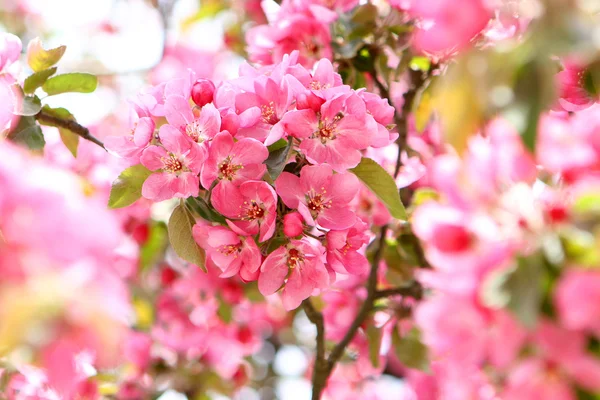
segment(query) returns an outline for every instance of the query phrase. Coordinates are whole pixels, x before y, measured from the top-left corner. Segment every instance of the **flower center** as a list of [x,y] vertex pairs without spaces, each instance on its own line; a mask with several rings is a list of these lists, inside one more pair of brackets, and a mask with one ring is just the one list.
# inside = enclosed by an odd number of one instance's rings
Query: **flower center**
[[220,163],[218,167],[219,169],[220,178],[225,179],[231,181],[235,178],[237,171],[243,168],[243,165],[231,163],[231,157],[227,157],[222,163]]
[[326,209],[331,207],[332,201],[326,199],[325,194],[326,196],[326,190],[322,187],[320,193],[317,193],[313,190],[307,194],[307,205],[311,212],[318,214],[321,210]]
[[226,256],[228,256],[233,255],[235,259],[236,258],[241,249],[241,245],[223,245],[217,249],[218,252]]
[[193,140],[198,143],[202,143],[208,138],[203,133],[202,127],[198,121],[193,121],[193,122],[186,125],[185,129],[185,133]]
[[331,86],[328,84],[320,84],[322,83],[316,80],[314,80],[310,83],[309,88],[312,90],[322,90],[327,89]]
[[161,160],[163,164],[163,169],[167,172],[171,173],[175,173],[183,170],[183,165],[182,163],[174,154],[170,154],[170,155],[166,157],[162,157]]
[[245,208],[240,215],[240,219],[247,221],[251,221],[265,217],[265,211],[254,199],[249,202],[244,202],[244,206]]
[[304,261],[304,255],[298,250],[294,248],[288,250],[288,256],[287,261],[288,267],[294,269],[292,268],[298,267],[300,263]]
[[274,104],[272,100],[268,105],[262,105],[261,107],[262,115],[262,119],[265,123],[273,125],[277,123],[278,119],[276,114]]
[[327,141],[336,139],[337,135],[337,122],[343,117],[337,114],[332,122],[328,122],[327,118],[319,121],[319,125],[318,130],[313,134],[313,138],[318,138],[324,145]]

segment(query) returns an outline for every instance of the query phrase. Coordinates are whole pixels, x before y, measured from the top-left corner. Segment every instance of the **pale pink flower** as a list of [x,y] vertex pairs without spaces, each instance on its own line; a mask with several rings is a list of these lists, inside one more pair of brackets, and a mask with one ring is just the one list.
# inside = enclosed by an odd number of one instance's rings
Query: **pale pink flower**
[[328,264],[334,271],[344,274],[363,275],[369,268],[369,263],[363,252],[365,245],[369,243],[370,239],[367,233],[369,226],[358,219],[351,228],[343,230],[331,230],[326,234],[327,246],[327,260]]
[[147,333],[131,331],[128,336],[124,344],[123,352],[126,359],[133,364],[139,373],[144,373],[146,369],[150,364],[151,356],[150,350],[153,342],[150,336]]
[[303,65],[310,68],[316,61],[322,58],[332,59],[331,38],[329,30],[329,23],[323,22],[311,15],[293,14],[276,20],[269,25],[261,25],[250,29],[246,34],[247,50],[250,56],[250,60],[264,64],[271,64],[281,61],[285,55],[299,49],[299,62]]
[[152,118],[146,117],[137,117],[137,114],[133,113],[133,122],[130,133],[128,135],[116,136],[109,136],[104,139],[104,144],[107,149],[124,158],[130,159],[134,161],[138,161],[143,151],[149,144],[154,134],[155,124]]
[[421,51],[438,55],[446,55],[454,51],[461,50],[468,46],[471,40],[486,27],[492,15],[483,0],[434,0],[430,1],[412,0],[409,11],[411,15],[420,19],[419,25],[414,37],[414,44]]
[[[367,115],[364,101],[355,93],[337,95],[323,104],[318,113],[310,109],[291,111],[284,116],[280,124],[283,131],[296,138],[301,139],[300,149],[309,161],[314,164],[328,163],[335,171],[342,172],[357,165],[361,159],[361,150],[366,149],[370,144],[373,136],[378,130],[374,119]],[[276,141],[280,137],[274,137],[268,139],[267,144]]]
[[209,103],[202,108],[198,117],[194,115],[192,108],[188,100],[182,96],[173,95],[167,98],[165,104],[165,115],[169,124],[177,128],[194,142],[201,144],[212,139],[220,132],[221,120],[220,114],[213,104]]
[[[262,142],[269,136],[271,129],[284,115],[288,111],[293,99],[287,80],[283,79],[278,82],[270,77],[264,76],[259,76],[253,82],[253,91],[248,91],[235,95],[235,108],[243,114],[251,109],[254,117],[256,108],[260,110],[260,115],[252,126],[238,129],[237,136],[254,138]],[[272,143],[278,139],[268,143],[265,142],[266,146]]]
[[191,196],[197,196],[199,191],[199,180],[198,175],[206,156],[206,150],[192,142],[182,133],[170,125],[163,125],[160,129],[159,135],[162,146],[149,146],[142,154],[141,161],[144,166],[155,173],[149,176],[144,183],[142,189],[143,196],[154,201],[161,201],[176,197],[185,198]]
[[242,279],[246,281],[251,281],[256,279],[261,262],[262,261],[260,251],[252,238],[241,236],[225,227],[195,224],[193,228],[193,235],[198,244],[206,251],[208,257],[222,272],[220,276],[226,278],[239,274]]
[[251,180],[260,180],[266,171],[266,167],[263,163],[267,158],[269,153],[266,147],[257,140],[249,138],[243,138],[235,142],[232,137],[228,132],[221,132],[215,136],[211,144],[208,154],[208,158],[202,168],[201,181],[203,186],[208,190],[215,180],[230,182],[237,186],[246,181]]
[[19,59],[21,52],[22,48],[22,44],[20,39],[16,36],[10,33],[2,32],[0,35],[0,73],[4,72],[14,63]]
[[350,228],[355,222],[355,216],[349,205],[350,201],[354,198],[359,189],[359,182],[357,177],[350,173],[342,173],[334,174],[331,167],[327,165],[307,166],[302,168],[299,177],[284,171],[275,182],[276,189],[286,206],[298,210],[308,225],[314,226],[316,224],[328,229],[336,229],[341,230]]
[[277,196],[274,190],[268,183],[261,181],[248,181],[243,183],[238,187],[228,182],[222,182],[215,187],[212,194],[211,201],[216,210],[225,216],[230,219],[228,223],[230,227],[238,233],[244,235],[254,235],[259,234],[259,242],[262,242],[272,237],[276,227],[277,205]]
[[261,266],[261,271],[258,281],[259,290],[265,296],[277,292],[285,284],[281,293],[284,307],[288,310],[296,309],[304,299],[308,298],[315,289],[322,289],[327,287],[329,283],[329,275],[323,262],[323,250],[321,246],[315,246],[304,240],[299,241],[293,240],[287,245],[279,248],[269,254]]

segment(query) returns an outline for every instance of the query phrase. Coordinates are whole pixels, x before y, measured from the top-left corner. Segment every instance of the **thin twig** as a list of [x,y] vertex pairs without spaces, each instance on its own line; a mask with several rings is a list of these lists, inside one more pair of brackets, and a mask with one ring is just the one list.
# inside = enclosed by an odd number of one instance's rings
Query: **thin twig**
[[400,295],[406,297],[411,297],[418,300],[422,298],[423,292],[423,288],[418,282],[414,281],[410,285],[382,290],[377,291],[374,297],[377,299],[391,297]]
[[42,109],[39,113],[35,115],[36,120],[43,124],[57,127],[66,129],[87,140],[105,149],[104,143],[90,133],[88,129],[80,124],[73,120],[68,119],[64,119],[47,113]]

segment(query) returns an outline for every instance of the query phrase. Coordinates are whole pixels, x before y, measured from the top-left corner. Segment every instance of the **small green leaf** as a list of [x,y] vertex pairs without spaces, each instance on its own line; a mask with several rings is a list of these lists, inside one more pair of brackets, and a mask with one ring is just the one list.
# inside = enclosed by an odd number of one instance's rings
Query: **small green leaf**
[[16,143],[20,143],[25,145],[32,150],[38,150],[43,148],[45,144],[45,140],[41,128],[36,122],[35,118],[31,116],[22,116],[20,119],[18,124],[12,132],[10,133],[9,138]]
[[42,46],[40,39],[36,38],[31,41],[28,46],[27,53],[28,64],[34,72],[40,72],[48,69],[56,64],[62,57],[66,49],[66,46],[60,46],[53,49],[45,50]]
[[207,221],[220,223],[225,225],[225,218],[220,214],[215,211],[205,200],[200,197],[190,197],[186,200],[186,204],[191,211],[201,218]]
[[427,347],[420,341],[420,333],[418,329],[412,328],[405,337],[400,337],[397,329],[394,329],[392,333],[392,342],[397,358],[407,367],[420,370],[426,372],[430,372]]
[[120,208],[128,206],[132,204],[141,197],[142,186],[146,179],[150,176],[152,172],[142,165],[138,164],[128,168],[122,172],[112,185],[108,205],[111,208]]
[[406,211],[401,201],[398,189],[392,176],[376,162],[371,159],[363,157],[359,165],[349,171],[355,174],[386,206],[393,217],[403,220],[407,219]]
[[184,205],[179,205],[174,210],[168,222],[168,233],[170,244],[177,255],[186,261],[198,266],[206,272],[205,261],[205,251],[199,247],[193,237],[192,228],[195,223],[193,216],[189,212]]
[[36,96],[24,96],[20,105],[17,105],[14,111],[15,115],[28,116],[33,116],[39,113],[42,108],[40,99]]
[[514,269],[510,272],[502,288],[509,296],[508,307],[522,324],[529,328],[535,327],[538,319],[543,299],[543,282],[546,277],[542,258],[539,254],[527,258],[521,257],[517,260],[517,264]]
[[292,147],[292,137],[287,142],[286,146],[278,148],[270,153],[265,163],[270,176],[274,181],[279,176],[285,167],[289,156],[290,150]]
[[29,94],[34,92],[38,88],[42,86],[47,80],[48,78],[56,73],[57,69],[56,67],[52,67],[38,72],[36,72],[29,76],[25,79],[23,89],[24,87],[24,92]]
[[284,139],[279,139],[279,140],[272,144],[267,147],[267,148],[270,154],[271,153],[275,151],[285,147],[288,145],[288,141]]
[[77,153],[79,141],[79,136],[71,131],[63,128],[59,128],[59,132],[61,140],[65,146],[71,153],[75,157],[77,157]]
[[383,331],[381,328],[377,328],[372,322],[366,329],[366,334],[368,341],[369,353],[369,357],[373,367],[378,368],[379,364],[380,353]]
[[69,73],[55,76],[50,78],[42,85],[42,89],[49,95],[54,95],[69,92],[91,93],[97,88],[97,77],[94,75],[86,73]]

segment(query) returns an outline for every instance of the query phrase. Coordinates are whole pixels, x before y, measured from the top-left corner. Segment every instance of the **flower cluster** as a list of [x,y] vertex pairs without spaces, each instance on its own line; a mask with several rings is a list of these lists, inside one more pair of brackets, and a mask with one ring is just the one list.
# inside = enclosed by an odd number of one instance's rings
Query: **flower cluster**
[[[377,95],[345,86],[327,58],[321,60],[312,72],[298,63],[300,53],[294,52],[279,64],[258,69],[243,65],[238,79],[223,82],[217,87],[208,80],[176,79],[140,95],[133,101],[132,131],[128,136],[108,138],[106,142],[109,149],[126,158],[133,164],[140,163],[153,173],[144,181],[142,195],[155,202],[175,198],[201,197],[223,218],[221,223],[199,223],[194,226],[194,238],[206,253],[208,264],[221,268],[223,277],[239,276],[245,281],[257,280],[261,292],[268,296],[281,289],[286,309],[294,309],[316,289],[326,289],[335,279],[335,273],[363,275],[369,266],[362,251],[369,240],[368,227],[357,214],[353,201],[361,187],[358,178],[347,170],[358,165],[365,150],[372,147],[383,147],[393,142],[398,135],[386,128],[391,121],[391,106]],[[163,116],[168,121],[155,132],[157,118]]]
[[[584,254],[575,254],[569,249],[576,237],[583,234],[582,221],[595,224],[597,211],[582,204],[597,196],[598,149],[594,140],[600,128],[597,117],[598,107],[594,106],[571,117],[556,112],[543,116],[539,129],[536,160],[524,149],[518,135],[508,123],[497,119],[486,127],[487,137],[476,136],[470,139],[468,150],[462,159],[452,154],[441,155],[430,160],[428,167],[428,182],[439,194],[441,200],[424,202],[413,214],[413,230],[424,244],[425,254],[433,269],[419,273],[420,282],[433,289],[433,294],[416,307],[415,319],[433,356],[433,376],[410,371],[409,377],[418,398],[500,398],[512,400],[553,396],[563,399],[573,399],[577,389],[593,393],[600,391],[600,363],[589,344],[598,339],[598,308],[592,304],[600,292],[599,273],[585,267],[596,263],[595,250],[580,249]],[[495,372],[493,376],[485,374],[486,366]],[[532,304],[520,304],[528,295]],[[555,282],[544,290],[544,282]]]

